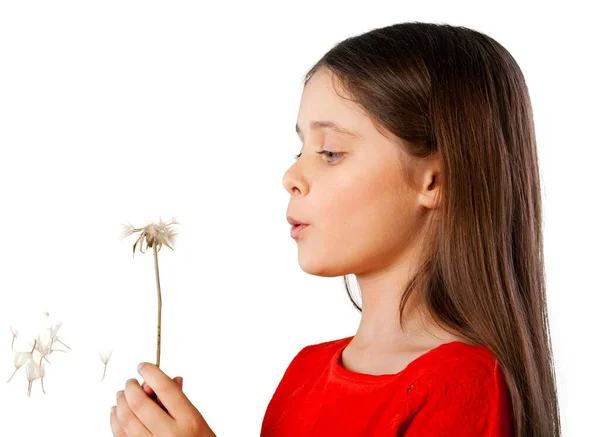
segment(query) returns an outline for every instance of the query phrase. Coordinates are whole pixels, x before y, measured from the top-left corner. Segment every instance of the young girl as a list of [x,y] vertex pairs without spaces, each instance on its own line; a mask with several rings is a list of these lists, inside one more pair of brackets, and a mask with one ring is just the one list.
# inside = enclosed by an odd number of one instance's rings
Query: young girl
[[[362,316],[355,336],[306,346],[293,358],[266,408],[261,437],[330,436],[420,436],[553,437],[561,434],[545,297],[540,184],[534,128],[528,91],[521,70],[509,52],[489,36],[463,27],[414,22],[384,27],[341,41],[307,72],[296,128],[303,145],[297,160],[282,179],[290,198],[288,217],[297,244],[300,267],[309,274],[329,277],[344,276],[346,291]],[[151,365],[141,373],[170,413],[164,413],[136,383],[130,380],[111,420],[114,436],[167,435],[185,437],[214,435],[202,417],[182,393],[179,385]],[[348,279],[353,273],[360,287],[362,308],[352,299]]]

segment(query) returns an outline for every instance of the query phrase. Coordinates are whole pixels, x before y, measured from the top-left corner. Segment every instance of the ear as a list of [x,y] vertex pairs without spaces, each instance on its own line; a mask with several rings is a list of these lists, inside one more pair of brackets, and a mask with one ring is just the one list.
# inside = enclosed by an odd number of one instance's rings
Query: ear
[[431,209],[437,209],[441,206],[442,186],[442,177],[441,170],[437,156],[428,160],[420,174],[419,189],[418,198],[419,196],[419,202],[424,208]]

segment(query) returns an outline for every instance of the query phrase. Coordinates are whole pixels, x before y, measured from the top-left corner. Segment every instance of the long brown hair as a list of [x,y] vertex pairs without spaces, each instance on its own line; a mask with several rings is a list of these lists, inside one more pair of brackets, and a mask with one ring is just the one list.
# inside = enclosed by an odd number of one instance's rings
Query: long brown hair
[[[443,24],[407,22],[376,29],[338,42],[305,74],[305,84],[320,67],[329,69],[348,94],[377,124],[400,139],[399,144],[411,159],[423,159],[438,151],[442,173],[441,202],[434,228],[428,233],[429,243],[426,259],[404,293],[399,309],[400,323],[407,300],[417,285],[434,320],[452,328],[473,343],[487,346],[496,356],[506,379],[512,406],[514,435],[518,437],[541,437],[560,436],[560,418],[547,313],[542,230],[542,210],[536,139],[529,93],[521,70],[509,52],[491,37],[468,28]],[[345,289],[354,305],[361,312],[350,291],[348,276],[344,276]]]

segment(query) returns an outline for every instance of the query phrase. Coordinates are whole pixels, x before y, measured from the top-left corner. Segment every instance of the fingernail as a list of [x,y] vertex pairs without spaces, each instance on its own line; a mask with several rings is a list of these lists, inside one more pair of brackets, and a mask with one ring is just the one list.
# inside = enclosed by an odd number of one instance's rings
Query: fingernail
[[121,396],[123,395],[123,391],[121,390],[122,391],[118,391],[117,394],[117,399]]
[[141,363],[137,366],[137,368],[138,372],[142,370],[144,367],[145,363],[143,362]]

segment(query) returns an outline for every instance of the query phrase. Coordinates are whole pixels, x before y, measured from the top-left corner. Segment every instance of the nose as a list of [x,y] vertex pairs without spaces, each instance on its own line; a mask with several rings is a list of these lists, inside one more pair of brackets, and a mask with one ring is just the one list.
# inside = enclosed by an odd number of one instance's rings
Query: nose
[[283,177],[283,184],[286,190],[291,196],[295,195],[306,194],[307,190],[307,185],[305,180],[300,173],[299,170],[298,162],[296,162],[286,171]]

